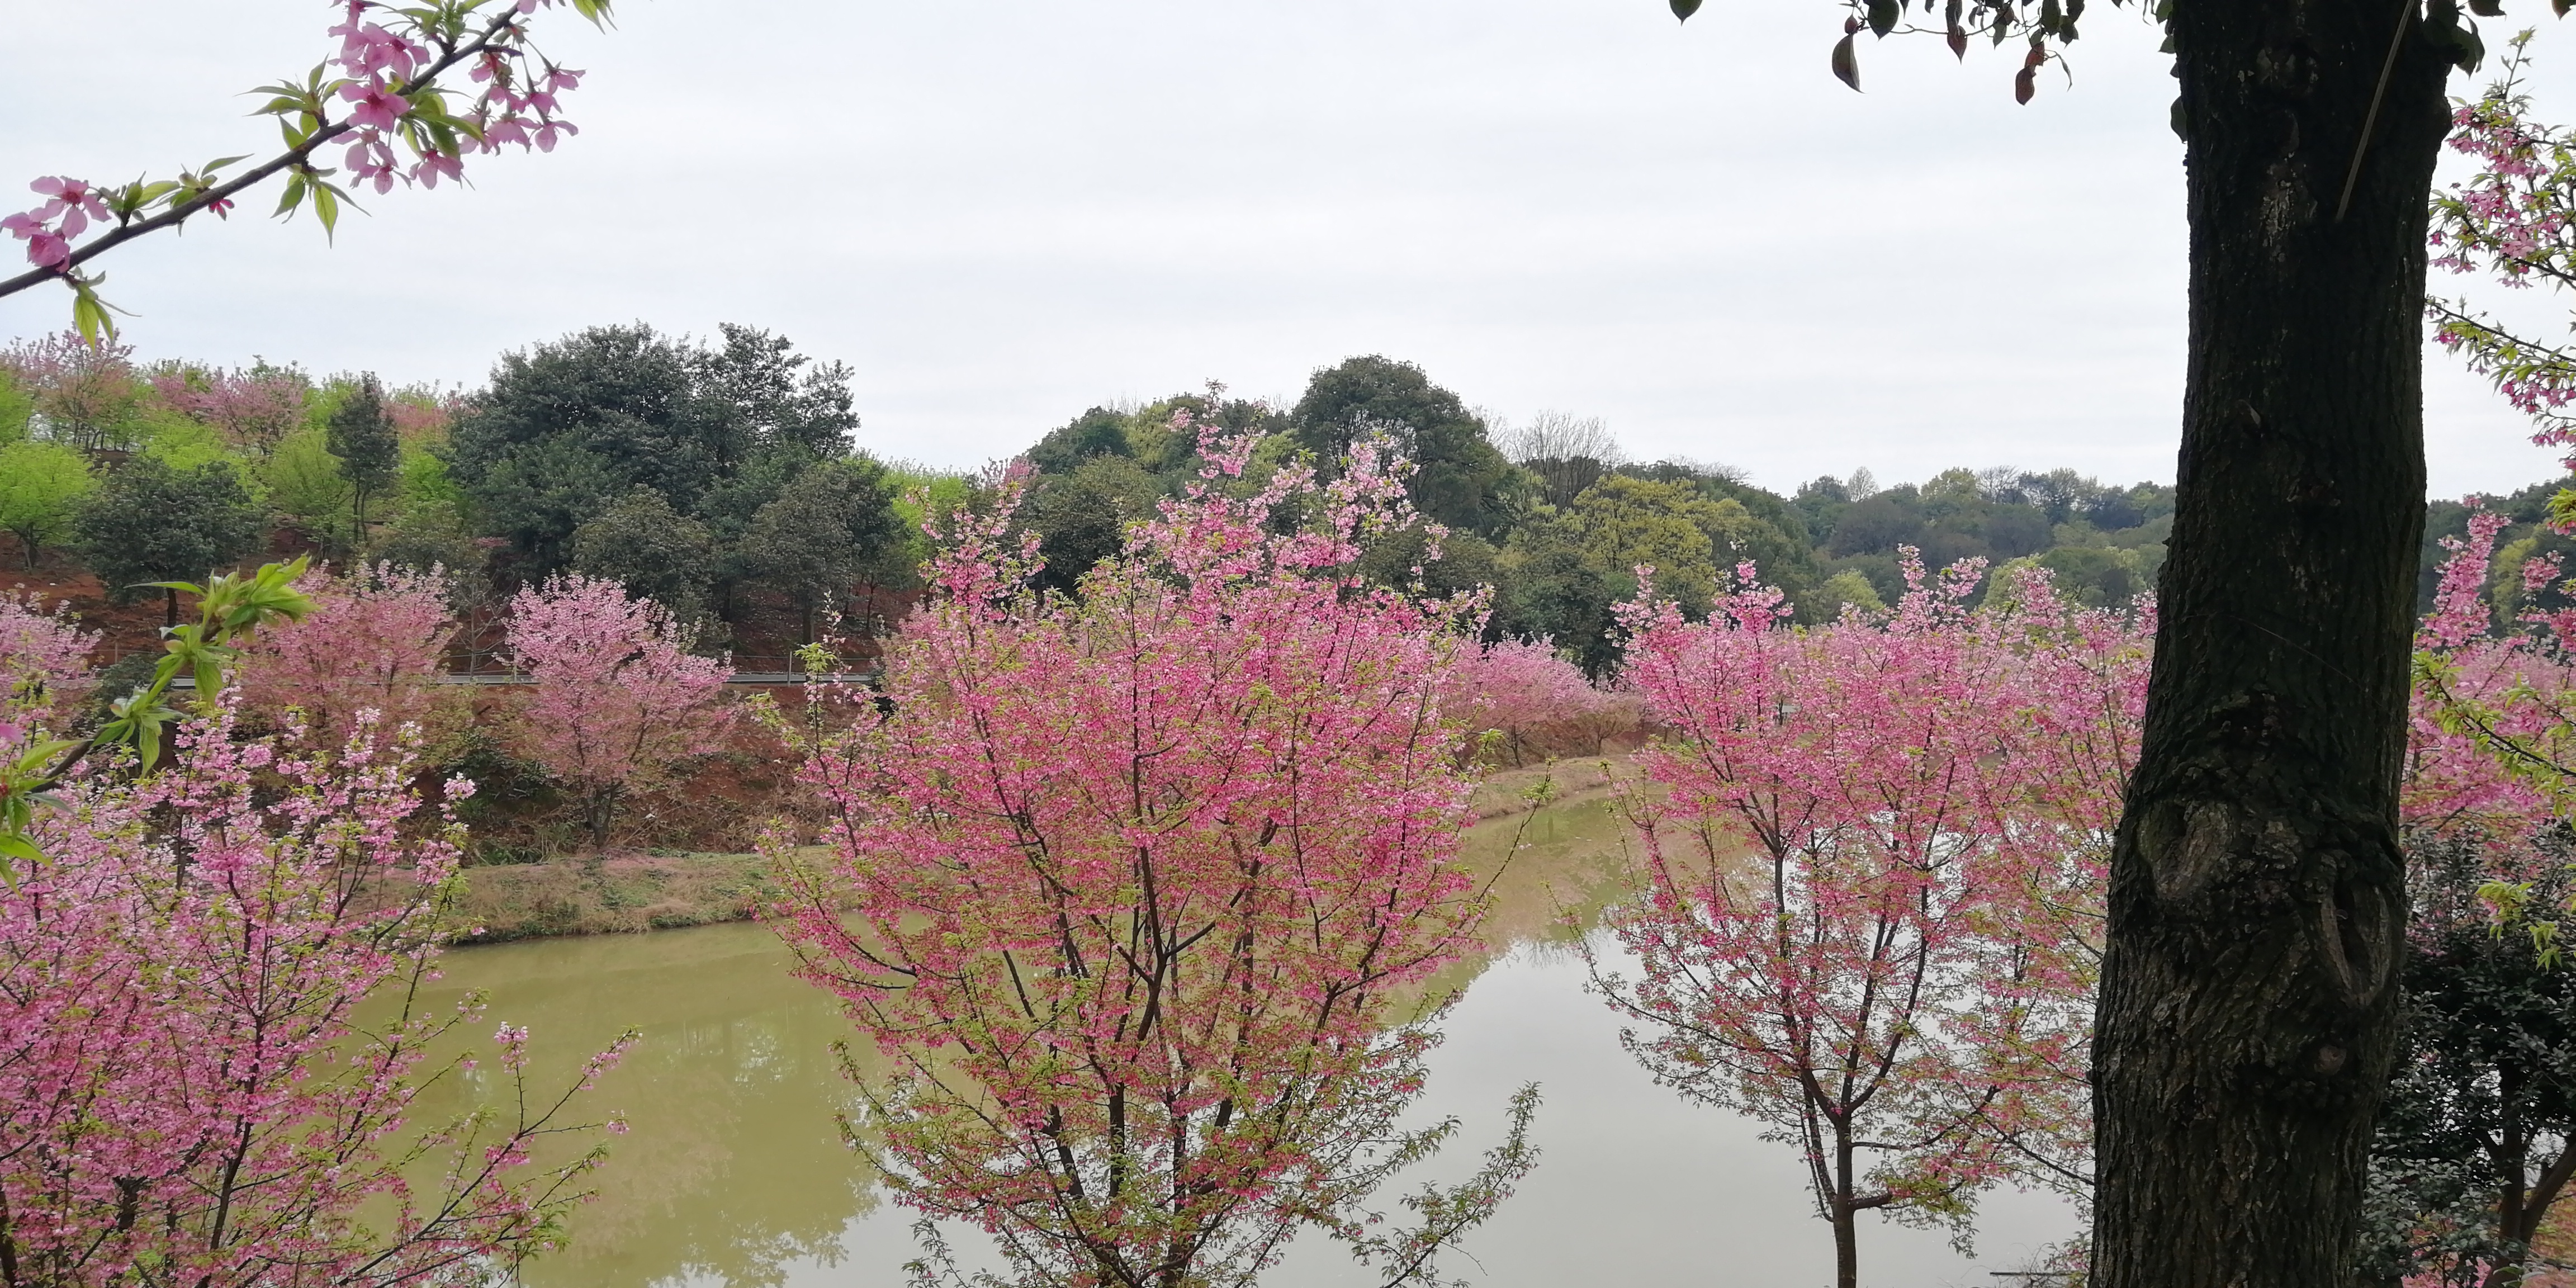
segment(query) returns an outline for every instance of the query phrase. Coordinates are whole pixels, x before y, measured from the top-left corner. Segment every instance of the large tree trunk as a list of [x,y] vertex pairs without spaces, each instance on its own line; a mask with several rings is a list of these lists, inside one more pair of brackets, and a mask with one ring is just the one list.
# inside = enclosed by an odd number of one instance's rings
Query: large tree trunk
[[[2391,1059],[2404,901],[2394,802],[2405,732],[2410,627],[2424,496],[2420,392],[2427,191],[2444,130],[2446,53],[2399,0],[2175,0],[2173,22],[2188,160],[2190,335],[2176,526],[2160,590],[2160,622],[2142,751],[2114,853],[2095,1077],[2099,1174],[2095,1260],[2100,1288],[2350,1288],[2357,1210],[2375,1113]],[[2346,214],[2337,207],[2400,21],[2407,25]]]

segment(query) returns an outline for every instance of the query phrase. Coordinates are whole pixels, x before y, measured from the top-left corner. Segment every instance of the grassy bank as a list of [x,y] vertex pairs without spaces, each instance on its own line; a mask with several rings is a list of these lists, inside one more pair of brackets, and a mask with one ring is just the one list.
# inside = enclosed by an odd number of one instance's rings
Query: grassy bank
[[[478,930],[459,941],[471,944],[504,942],[526,938],[639,932],[749,919],[780,893],[766,861],[758,854],[656,851],[615,853],[602,857],[467,868],[461,916]],[[1479,784],[1472,805],[1487,827],[1532,810],[1531,789],[1544,781],[1551,784],[1544,802],[1550,809],[1605,800],[1616,793],[1625,758],[1592,758],[1495,772]]]
[[478,866],[466,870],[462,917],[478,930],[460,942],[489,943],[534,937],[638,932],[746,919],[779,893],[765,859],[757,854],[663,852],[511,865]]

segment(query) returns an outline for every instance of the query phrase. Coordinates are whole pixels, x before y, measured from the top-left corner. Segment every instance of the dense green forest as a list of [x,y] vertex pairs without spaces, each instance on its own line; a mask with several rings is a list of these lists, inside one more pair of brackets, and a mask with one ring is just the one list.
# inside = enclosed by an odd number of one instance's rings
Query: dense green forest
[[[500,356],[482,389],[387,388],[371,373],[317,378],[292,365],[222,370],[48,338],[0,349],[0,519],[23,566],[81,560],[111,590],[199,573],[283,546],[460,572],[468,595],[574,570],[617,578],[699,624],[707,647],[731,646],[761,610],[808,639],[836,612],[871,630],[899,605],[921,555],[920,508],[988,504],[1000,471],[960,472],[876,459],[850,446],[859,424],[848,367],[812,361],[781,336],[730,324],[705,343],[631,325],[598,327]],[[1371,354],[1317,370],[1293,406],[1271,406],[1210,389],[1145,403],[1096,406],[1034,437],[1022,522],[1041,538],[1048,585],[1068,587],[1136,521],[1198,476],[1195,435],[1174,429],[1176,414],[1263,433],[1258,465],[1308,459],[1327,469],[1360,437],[1383,435],[1416,466],[1407,484],[1417,508],[1449,529],[1439,560],[1426,562],[1418,534],[1371,550],[1372,575],[1453,589],[1492,585],[1492,634],[1552,639],[1596,672],[1611,663],[1610,608],[1636,592],[1635,567],[1652,564],[1659,590],[1700,611],[1735,566],[1749,562],[1811,622],[1893,602],[1903,591],[1902,548],[1937,568],[1964,558],[2047,567],[2075,599],[2109,606],[2153,587],[2173,517],[2170,485],[2105,483],[2067,469],[1951,468],[1920,482],[1878,483],[1867,468],[1773,492],[1720,464],[1630,458],[1602,422],[1549,412],[1515,423],[1475,407],[1414,364]],[[2514,609],[2524,559],[2575,544],[2538,526],[2553,479],[2492,503],[2512,515],[2495,582],[2499,609]],[[2428,603],[2439,538],[2465,530],[2466,507],[2443,500],[2428,509],[2424,587]]]

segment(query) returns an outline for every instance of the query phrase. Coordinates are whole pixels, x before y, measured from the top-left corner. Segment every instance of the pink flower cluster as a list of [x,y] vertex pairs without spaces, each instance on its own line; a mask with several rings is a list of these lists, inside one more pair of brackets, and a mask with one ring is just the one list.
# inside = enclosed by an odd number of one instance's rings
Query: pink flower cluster
[[1636,728],[1642,710],[1635,694],[1594,687],[1578,667],[1559,656],[1546,639],[1532,641],[1510,640],[1460,650],[1442,698],[1444,709],[1464,720],[1471,736],[1497,735],[1514,765],[1523,764],[1529,755],[1599,754],[1610,735]]
[[[2463,103],[2455,110],[2450,147],[2479,161],[2479,172],[2434,200],[2433,263],[2456,273],[2478,273],[2507,288],[2525,288],[2540,280],[2561,288],[2576,284],[2576,136],[2532,121],[2518,80],[2528,62],[2524,35],[2514,40],[2505,78],[2474,103]],[[2518,336],[2459,303],[2434,299],[2427,304],[2436,339],[2493,382],[2505,399],[2540,425],[2533,440],[2544,445],[2576,447],[2576,358],[2560,347]]]
[[22,589],[0,595],[0,687],[0,738],[0,743],[14,743],[58,723],[71,703],[92,687],[88,655],[98,636],[79,626],[66,601],[47,611],[38,597]]
[[[578,87],[584,72],[556,66],[535,52],[528,39],[525,18],[557,0],[474,0],[435,9],[410,9],[380,0],[331,0],[342,20],[327,31],[339,44],[325,66],[337,76],[300,104],[287,100],[268,111],[308,117],[302,130],[289,129],[289,144],[301,147],[318,135],[344,143],[343,162],[354,179],[384,194],[398,182],[434,188],[441,179],[461,179],[465,154],[498,152],[505,145],[550,152],[562,137],[579,131],[560,115],[560,96]],[[45,202],[0,219],[0,227],[25,244],[28,264],[68,275],[78,240],[95,225],[122,224],[159,205],[196,199],[212,182],[212,167],[172,182],[107,189],[67,175],[38,178],[30,186]],[[439,78],[460,60],[476,90],[450,90]],[[233,202],[218,198],[203,207],[223,217]],[[338,122],[325,117],[332,101],[341,108]],[[261,91],[296,90],[292,82]],[[462,18],[461,35],[445,25]]]
[[151,383],[167,404],[193,418],[216,427],[232,444],[264,452],[300,424],[304,414],[305,383],[291,373],[272,370],[203,372],[194,370],[164,369],[151,376]]
[[434,746],[462,732],[470,716],[462,688],[441,684],[447,646],[459,629],[447,605],[448,582],[440,572],[416,573],[387,564],[339,577],[308,573],[299,586],[314,603],[303,619],[265,626],[244,649],[235,674],[244,706],[282,719],[292,711],[335,740],[351,736],[363,721],[394,729],[413,728],[424,742]]
[[[2576,627],[2576,609],[2521,614],[2520,629],[2500,629],[2488,588],[2496,537],[2508,523],[2507,516],[2473,507],[2467,536],[2442,541],[2450,554],[2441,568],[2434,611],[2418,630],[2419,676],[2400,802],[2401,822],[2412,834],[2469,834],[2482,843],[2493,878],[2510,881],[2527,879],[2544,859],[2536,843],[2542,829],[2565,812],[2571,802],[2561,776],[2543,765],[2576,761]],[[2557,580],[2557,561],[2544,557],[2524,564],[2521,581],[2526,594]]]
[[719,748],[734,714],[719,701],[730,667],[724,659],[691,655],[689,635],[659,603],[630,595],[614,581],[567,574],[521,590],[510,602],[506,653],[535,683],[509,731],[514,749],[542,765],[580,801],[594,845],[605,844],[618,806],[629,794],[663,785],[674,767]]
[[27,243],[27,262],[39,267],[60,269],[68,263],[71,239],[84,234],[91,222],[107,223],[111,215],[96,189],[85,182],[64,176],[47,176],[32,181],[31,189],[48,200],[33,209],[0,218],[0,228]]
[[[344,160],[353,177],[384,194],[398,181],[434,189],[441,178],[461,179],[463,154],[496,152],[508,144],[550,152],[561,136],[579,131],[559,116],[558,96],[577,87],[583,72],[557,67],[534,54],[515,20],[497,27],[501,37],[487,43],[471,57],[468,75],[482,90],[460,110],[429,82],[444,53],[407,10],[375,0],[346,0],[346,18],[328,33],[341,39],[340,52],[330,61],[344,76],[337,90],[351,128]],[[404,124],[424,91],[439,95],[441,113],[469,123],[473,129],[444,141]],[[508,0],[510,14],[522,18],[555,0]]]
[[830,860],[796,870],[789,930],[809,978],[841,995],[899,1073],[867,1088],[901,1201],[993,1230],[1020,1280],[1059,1283],[1249,1282],[1301,1225],[1340,1227],[1370,1186],[1353,1180],[1419,1086],[1428,1032],[1398,1025],[1397,998],[1468,948],[1482,906],[1456,856],[1468,789],[1440,703],[1464,605],[1368,587],[1351,572],[1366,535],[1410,522],[1397,473],[1368,445],[1332,483],[1294,465],[1253,486],[1247,437],[1206,434],[1207,474],[1066,596],[1033,591],[1034,546],[1009,536],[1016,478],[996,515],[963,515],[927,571],[937,591],[887,651],[881,692],[888,714],[823,749],[804,771],[831,806]]
[[1793,630],[1780,592],[1753,584],[1749,565],[1704,624],[1644,598],[1621,609],[1631,635],[1628,678],[1676,740],[1643,753],[1645,770],[1669,795],[1635,801],[1646,862],[1640,889],[1609,921],[1640,973],[1634,981],[1604,974],[1612,1005],[1647,1025],[1627,1041],[1659,1079],[1698,1099],[1749,1114],[1800,1146],[1817,1201],[1847,1245],[1851,1213],[1882,1208],[1913,1219],[1966,1220],[1976,1190],[2008,1175],[2074,1190],[2084,1188],[2091,992],[2100,960],[2102,883],[2121,786],[2134,756],[2152,626],[2142,613],[2070,609],[2036,569],[1996,589],[1986,609],[1968,609],[1981,569],[1972,561],[1934,578],[1907,552],[1908,595],[1884,621],[1855,613],[1826,628]]
[[70,1288],[156,1282],[234,1288],[287,1283],[454,1283],[464,1268],[544,1247],[598,1153],[531,1170],[528,1145],[539,1137],[596,1128],[568,1121],[569,1094],[449,1123],[406,1123],[425,1045],[468,1016],[409,1013],[362,1031],[353,1009],[374,991],[424,978],[443,932],[440,893],[458,863],[453,824],[419,818],[410,747],[362,722],[345,745],[245,740],[224,712],[182,728],[169,769],[134,781],[101,774],[72,783],[29,829],[49,857],[0,891],[0,1186],[13,1279]]
[[[1605,979],[1612,1003],[1645,1026],[1628,1043],[1659,1078],[1694,1098],[1749,1114],[1801,1147],[1819,1204],[1846,1243],[1851,1212],[1914,1207],[1924,1219],[1963,1220],[1977,1189],[2007,1176],[2082,1191],[2089,1168],[2090,1032],[2111,840],[2138,745],[2154,624],[2148,604],[2122,613],[2069,609],[2036,569],[1991,589],[1982,608],[1968,608],[1979,569],[1962,564],[1934,580],[1908,555],[1908,595],[1885,620],[1856,612],[1824,629],[1791,628],[1779,592],[1753,585],[1749,566],[1704,624],[1644,599],[1621,610],[1632,636],[1627,677],[1674,738],[1641,754],[1646,771],[1669,795],[1635,802],[1647,864],[1638,893],[1609,918],[1640,977]],[[2479,511],[2442,570],[2436,606],[2419,635],[2419,677],[2398,820],[2408,837],[2469,837],[2495,880],[2526,880],[2543,857],[2537,841],[2575,802],[2557,765],[2576,763],[2576,609],[2523,617],[2530,630],[2498,630],[2487,583],[2502,516]],[[2561,569],[2545,558],[2523,567],[2526,591],[2556,581]]]

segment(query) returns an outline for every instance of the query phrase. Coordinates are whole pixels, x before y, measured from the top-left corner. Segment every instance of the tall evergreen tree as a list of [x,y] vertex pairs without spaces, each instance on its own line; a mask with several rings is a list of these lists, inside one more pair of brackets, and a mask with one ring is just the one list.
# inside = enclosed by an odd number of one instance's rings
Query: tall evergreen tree
[[649,488],[637,487],[596,518],[576,529],[573,541],[573,568],[585,576],[616,581],[632,596],[652,599],[666,608],[679,623],[695,628],[703,623],[710,607],[708,593],[716,574],[716,553],[707,526],[673,510],[665,497]]
[[[182,472],[150,456],[136,456],[108,475],[80,512],[76,539],[112,600],[129,603],[153,582],[202,580],[212,571],[225,569],[259,550],[266,535],[266,515],[248,494],[236,474],[222,462],[210,462]],[[165,625],[177,624],[177,592],[164,588]]]
[[783,338],[747,327],[726,326],[722,345],[705,347],[637,326],[594,328],[502,358],[488,387],[451,430],[451,477],[467,495],[489,533],[506,539],[523,578],[558,571],[571,562],[573,532],[640,485],[663,495],[674,511],[706,522],[720,541],[728,539],[789,480],[814,463],[844,456],[858,419],[851,413],[850,369],[836,363],[814,367]]
[[1488,439],[1486,425],[1451,391],[1432,383],[1419,365],[1368,354],[1316,372],[1290,417],[1299,444],[1313,451],[1327,468],[1344,456],[1355,439],[1377,431],[1395,436],[1416,469],[1405,485],[1417,508],[1441,524],[1493,538],[1510,527],[1520,495],[1532,486]]
[[400,461],[400,443],[377,376],[366,372],[332,411],[327,422],[327,448],[338,459],[340,472],[352,486],[352,545],[365,546],[368,503],[393,481]]
[[817,612],[831,606],[856,583],[880,571],[885,560],[899,548],[902,522],[895,508],[895,496],[882,465],[864,456],[816,467],[791,482],[755,515],[740,547],[740,557],[754,578],[791,598],[800,613],[800,643],[813,641]]

